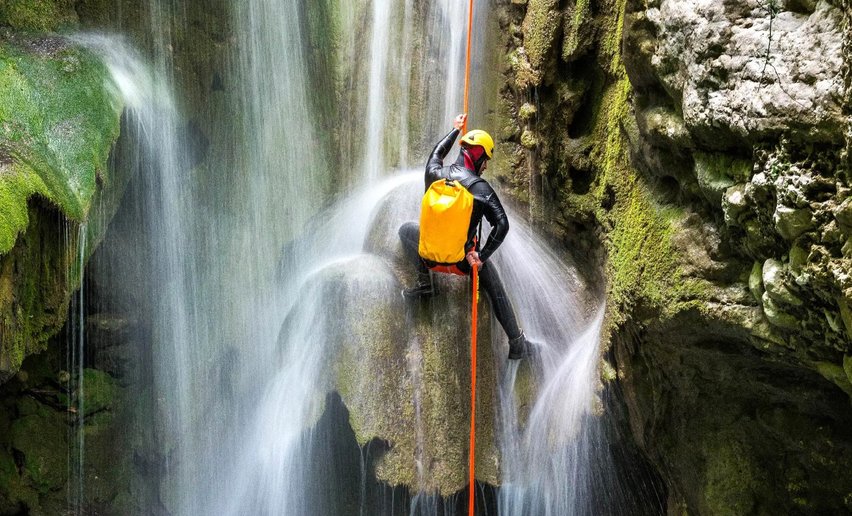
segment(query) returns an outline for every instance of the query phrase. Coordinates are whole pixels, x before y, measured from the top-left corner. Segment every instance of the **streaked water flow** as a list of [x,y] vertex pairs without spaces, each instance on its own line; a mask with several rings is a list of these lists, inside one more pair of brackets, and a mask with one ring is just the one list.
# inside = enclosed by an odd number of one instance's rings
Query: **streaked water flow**
[[[153,67],[117,41],[94,37],[84,40],[106,57],[114,82],[128,106],[130,137],[140,143],[142,237],[132,252],[143,253],[152,320],[159,438],[168,460],[160,482],[162,502],[172,514],[370,514],[370,488],[365,481],[370,450],[351,450],[361,458],[353,468],[335,472],[350,479],[329,478],[313,458],[321,442],[318,422],[332,409],[330,358],[348,327],[336,318],[341,305],[355,303],[365,312],[399,302],[397,280],[378,254],[394,251],[369,245],[373,225],[392,235],[402,222],[416,218],[425,150],[447,131],[453,116],[461,109],[466,2],[437,0],[424,7],[411,0],[372,0],[369,36],[346,35],[369,56],[369,81],[350,83],[366,101],[356,118],[341,125],[361,134],[340,136],[343,142],[361,142],[358,180],[371,180],[347,193],[340,192],[314,123],[309,91],[324,86],[309,83],[304,44],[304,5],[294,1],[247,0],[233,5],[239,42],[233,73],[240,85],[232,101],[244,115],[238,123],[234,170],[211,166],[213,196],[200,184],[209,180],[192,168],[181,129],[186,124],[173,98],[172,66],[167,58],[169,29],[161,29]],[[499,514],[570,514],[588,512],[583,500],[588,482],[588,430],[596,397],[600,315],[584,313],[577,293],[584,288],[569,266],[527,227],[517,214],[512,214],[512,231],[496,259],[528,335],[548,344],[531,374],[540,392],[528,415],[520,412],[515,399],[518,365],[510,363],[501,379],[500,436],[503,487],[498,494]],[[391,487],[381,510],[422,515],[453,514],[456,497],[444,500],[429,493],[416,493],[402,501]],[[407,198],[402,210],[378,211],[390,194]],[[410,96],[437,106],[415,120]],[[387,165],[390,152],[396,161],[410,156],[415,171]],[[507,343],[498,328],[493,346],[503,355]],[[169,14],[155,1],[151,13],[154,20]],[[412,59],[415,45],[426,45],[419,62]],[[414,20],[420,7],[427,13],[419,26]],[[388,141],[401,142],[402,149],[384,149]],[[339,484],[339,500],[325,498]],[[344,15],[353,27],[357,12]],[[473,43],[481,45],[481,23]]]

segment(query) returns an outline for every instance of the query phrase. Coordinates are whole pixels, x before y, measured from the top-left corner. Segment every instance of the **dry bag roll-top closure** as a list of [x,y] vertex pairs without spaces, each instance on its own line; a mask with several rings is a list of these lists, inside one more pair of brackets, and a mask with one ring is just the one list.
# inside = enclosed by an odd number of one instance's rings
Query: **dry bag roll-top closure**
[[441,179],[432,183],[426,192],[421,203],[420,226],[419,255],[428,262],[447,265],[458,263],[464,259],[469,227],[474,205],[474,197],[459,181],[450,179]]

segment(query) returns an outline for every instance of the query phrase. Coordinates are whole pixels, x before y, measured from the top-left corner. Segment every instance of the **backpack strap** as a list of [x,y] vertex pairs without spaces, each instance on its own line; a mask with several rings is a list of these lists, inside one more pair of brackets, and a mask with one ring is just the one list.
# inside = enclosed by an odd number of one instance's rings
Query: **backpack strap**
[[478,176],[465,169],[460,170],[456,168],[450,175],[450,179],[457,181],[469,191],[471,187],[475,184],[480,182],[484,182],[485,180]]

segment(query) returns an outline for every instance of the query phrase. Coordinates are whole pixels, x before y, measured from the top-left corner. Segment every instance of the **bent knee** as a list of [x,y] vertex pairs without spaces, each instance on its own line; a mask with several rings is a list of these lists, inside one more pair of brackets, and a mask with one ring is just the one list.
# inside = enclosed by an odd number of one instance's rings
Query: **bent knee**
[[407,240],[418,239],[419,228],[419,224],[415,222],[406,222],[399,228],[398,233],[399,237],[403,240]]

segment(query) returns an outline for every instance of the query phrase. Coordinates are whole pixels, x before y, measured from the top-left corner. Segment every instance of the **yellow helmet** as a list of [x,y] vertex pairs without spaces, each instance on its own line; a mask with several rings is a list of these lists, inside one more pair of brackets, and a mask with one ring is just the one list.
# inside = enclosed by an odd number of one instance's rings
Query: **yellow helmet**
[[462,138],[460,143],[471,146],[481,146],[483,147],[488,158],[492,158],[494,145],[494,142],[492,138],[486,131],[477,129],[467,132]]

